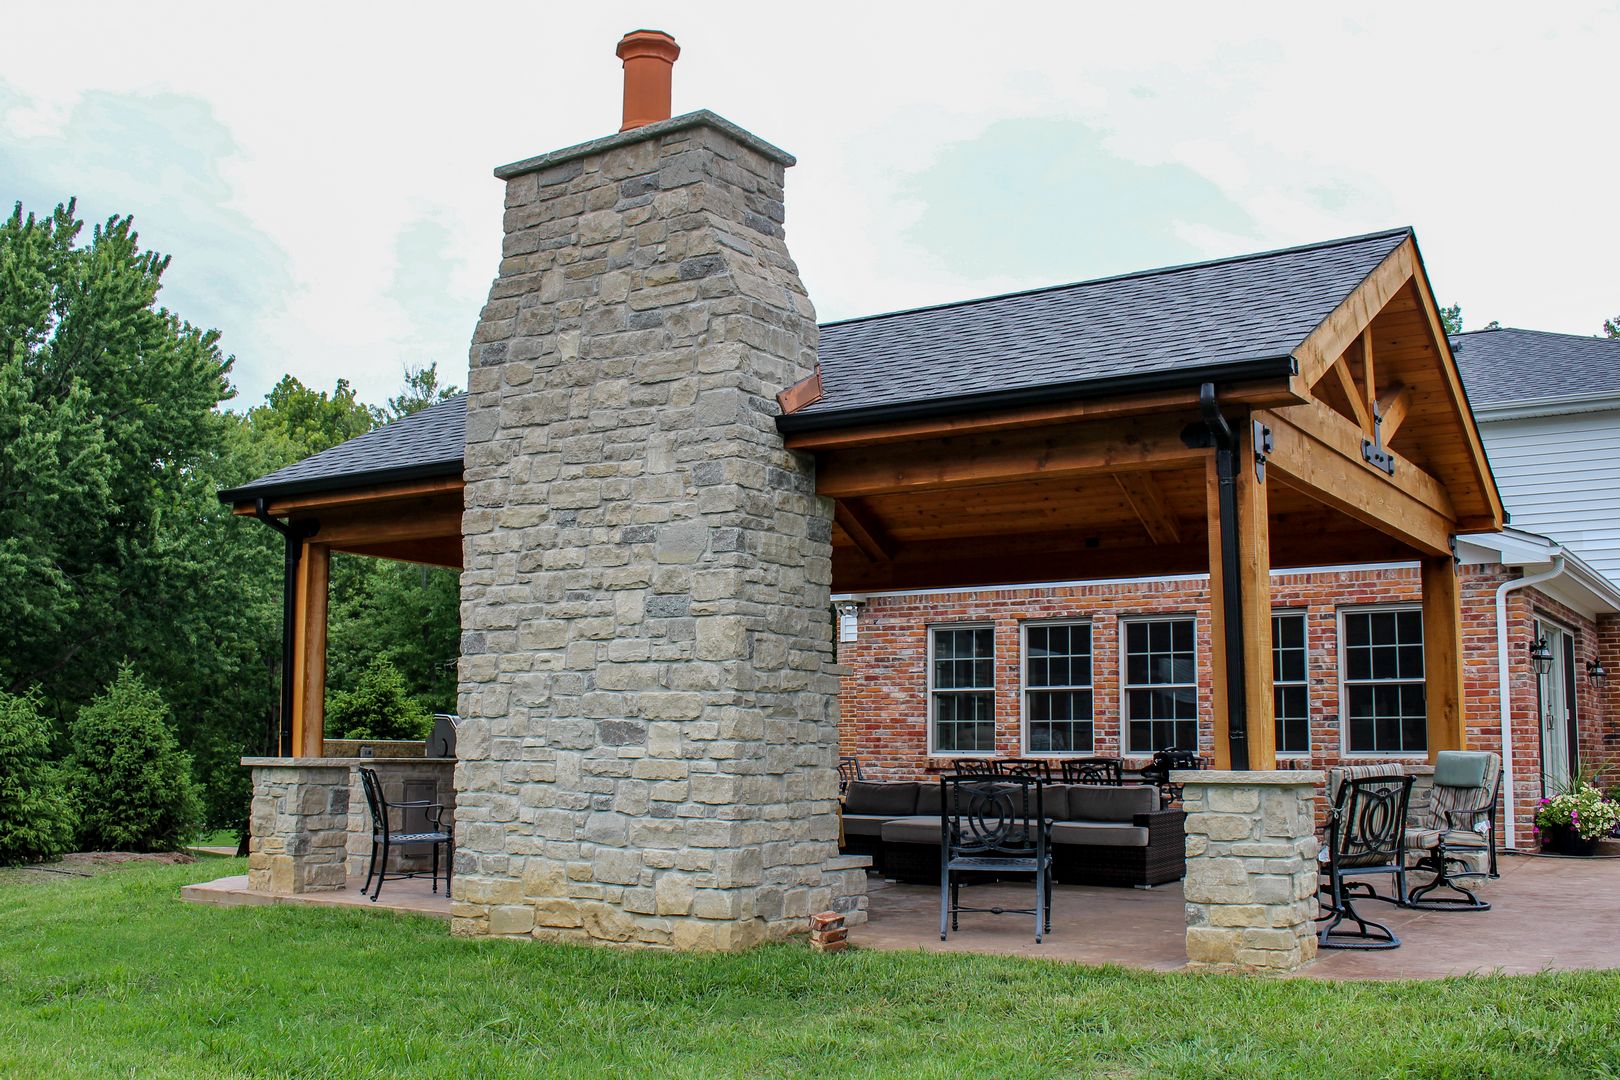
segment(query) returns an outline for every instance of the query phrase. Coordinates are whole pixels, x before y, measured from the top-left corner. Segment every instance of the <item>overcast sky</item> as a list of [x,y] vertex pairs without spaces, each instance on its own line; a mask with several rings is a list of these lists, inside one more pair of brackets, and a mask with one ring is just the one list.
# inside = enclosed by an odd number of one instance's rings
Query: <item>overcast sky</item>
[[255,403],[284,371],[323,388],[346,376],[372,401],[396,388],[402,365],[432,360],[463,385],[469,337],[498,260],[502,193],[492,167],[617,130],[622,72],[612,49],[623,31],[648,25],[674,33],[684,50],[675,70],[674,111],[710,108],[799,156],[787,182],[788,241],[822,319],[833,319],[1413,224],[1440,302],[1462,304],[1466,321],[1591,334],[1620,309],[1615,202],[1620,90],[1620,11],[1615,4],[1130,5],[670,4],[436,3],[102,4],[10,2],[6,64],[0,68],[0,194],[38,212],[73,194],[87,220],[132,211],[145,245],[174,255],[162,300],[193,322],[218,327],[237,362],[238,406]]

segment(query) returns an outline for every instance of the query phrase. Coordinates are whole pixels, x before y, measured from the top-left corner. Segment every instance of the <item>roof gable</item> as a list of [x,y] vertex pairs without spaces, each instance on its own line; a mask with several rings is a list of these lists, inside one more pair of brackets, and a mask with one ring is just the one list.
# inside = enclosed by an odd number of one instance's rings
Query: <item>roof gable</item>
[[1461,333],[1452,337],[1452,346],[1471,401],[1476,407],[1506,406],[1591,396],[1620,395],[1620,339],[1594,337],[1508,328]]

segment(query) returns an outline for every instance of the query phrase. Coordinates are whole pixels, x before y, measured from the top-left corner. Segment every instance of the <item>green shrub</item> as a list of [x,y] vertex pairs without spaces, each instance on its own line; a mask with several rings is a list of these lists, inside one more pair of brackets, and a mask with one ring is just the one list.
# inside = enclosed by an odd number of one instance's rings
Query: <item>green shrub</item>
[[425,740],[432,728],[432,715],[410,696],[402,674],[386,657],[378,657],[362,674],[353,690],[332,695],[325,720],[333,738],[385,740]]
[[49,756],[51,732],[49,722],[39,712],[37,698],[31,694],[15,695],[0,692],[0,866],[51,859],[71,849],[74,833],[74,816],[61,771]]
[[70,777],[72,795],[79,817],[79,844],[86,850],[156,851],[177,849],[193,838],[203,823],[203,804],[190,759],[179,747],[169,722],[169,709],[160,696],[126,662],[107,690],[83,708],[71,727]]

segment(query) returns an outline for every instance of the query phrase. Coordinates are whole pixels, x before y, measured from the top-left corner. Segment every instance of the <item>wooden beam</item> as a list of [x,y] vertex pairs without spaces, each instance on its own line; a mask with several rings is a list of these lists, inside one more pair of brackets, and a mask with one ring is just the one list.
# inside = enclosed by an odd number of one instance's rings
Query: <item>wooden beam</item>
[[340,547],[332,546],[331,551],[456,570],[462,570],[463,547],[460,537],[433,537],[425,539],[393,543],[348,545]]
[[1417,266],[1416,247],[1409,236],[1383,260],[1295,350],[1301,381],[1306,387],[1314,387],[1338,358],[1346,352],[1375,317],[1412,277]]
[[891,561],[894,553],[893,544],[881,526],[865,505],[856,499],[834,501],[835,520],[863,554],[874,563],[885,563]]
[[[788,448],[811,451],[840,450],[954,436],[993,433],[1097,419],[1113,419],[1175,411],[1196,412],[1199,403],[1196,387],[1106,398],[1090,398],[1039,405],[909,420],[873,422],[832,429],[789,433],[783,437]],[[1310,398],[1292,387],[1292,379],[1263,382],[1246,382],[1220,387],[1221,401],[1256,407],[1282,407],[1303,403]]]
[[1356,403],[1356,410],[1359,416],[1364,417],[1363,428],[1370,439],[1374,434],[1372,421],[1377,409],[1377,383],[1374,350],[1370,323],[1362,332],[1355,348],[1360,374],[1361,399]]
[[1219,480],[1215,456],[1207,458],[1205,474],[1205,511],[1207,523],[1207,564],[1209,572],[1210,651],[1211,693],[1209,704],[1212,728],[1212,749],[1214,768],[1218,770],[1230,770],[1232,765],[1228,701],[1228,681],[1226,665],[1226,623],[1224,607],[1225,576],[1222,567],[1222,545],[1219,506]]
[[899,492],[948,489],[1043,478],[1065,478],[1135,470],[1168,469],[1197,463],[1205,452],[1188,447],[1180,438],[1188,418],[1172,416],[1132,417],[1118,421],[1012,433],[1007,435],[948,438],[921,443],[821,452],[817,464],[817,493],[838,499],[859,498]]
[[[384,502],[438,495],[456,495],[457,506],[464,486],[462,476],[453,476],[394,484],[366,485],[349,489],[271,500],[267,504],[267,512],[278,517],[297,511],[354,507]],[[250,501],[233,504],[232,512],[237,515],[253,515],[255,505]]]
[[1279,417],[1383,482],[1416,499],[1448,519],[1453,519],[1456,515],[1451,498],[1444,485],[1434,476],[1405,458],[1398,458],[1394,475],[1386,473],[1367,462],[1362,451],[1363,434],[1353,423],[1330,409],[1317,403],[1312,405],[1292,408],[1284,413],[1261,413],[1259,417]]
[[1270,535],[1267,490],[1255,467],[1252,423],[1245,423],[1241,436],[1237,475],[1239,559],[1244,621],[1243,640],[1246,693],[1248,769],[1254,770],[1276,770],[1276,748],[1270,564]]
[[1115,479],[1154,544],[1175,544],[1181,541],[1179,523],[1162,490],[1149,471],[1117,474]]
[[[1321,414],[1307,418],[1310,429],[1272,412],[1255,415],[1272,430],[1274,446],[1266,469],[1284,484],[1389,535],[1425,554],[1447,554],[1454,524],[1449,505],[1437,483],[1404,461],[1398,463],[1395,477],[1390,477],[1360,460],[1360,432],[1349,421],[1318,404]],[[1348,427],[1356,443],[1354,456],[1334,438],[1336,423]]]
[[1464,750],[1467,740],[1464,716],[1463,647],[1459,580],[1454,557],[1446,555],[1424,558],[1421,570],[1428,751],[1430,762],[1435,761],[1440,750]]
[[1072,531],[1058,534],[999,535],[931,543],[907,543],[901,546],[892,562],[876,565],[852,547],[834,549],[832,589],[839,592],[911,589],[962,588],[1042,582],[1201,573],[1206,567],[1207,551],[1202,539],[1174,545],[1145,546],[1139,543],[1097,547],[1082,547]]
[[429,507],[385,513],[378,511],[363,516],[325,517],[318,519],[320,527],[315,539],[323,544],[347,548],[351,547],[453,537],[459,542],[461,535],[461,511]]
[[323,757],[326,650],[330,561],[326,544],[305,542],[299,563],[296,590],[297,619],[295,633],[293,715],[293,754],[302,757]]
[[1390,386],[1378,397],[1377,412],[1381,422],[1381,436],[1386,447],[1398,432],[1408,413],[1412,396],[1410,388],[1397,383]]
[[1359,425],[1370,438],[1373,434],[1373,417],[1367,410],[1363,401],[1362,394],[1350,370],[1348,358],[1348,353],[1338,359],[1330,368],[1330,372]]

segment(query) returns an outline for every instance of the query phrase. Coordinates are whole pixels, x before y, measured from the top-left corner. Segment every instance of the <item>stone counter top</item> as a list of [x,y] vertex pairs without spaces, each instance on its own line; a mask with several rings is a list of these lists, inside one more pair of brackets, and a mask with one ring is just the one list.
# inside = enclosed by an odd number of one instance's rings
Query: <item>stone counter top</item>
[[456,764],[457,758],[424,757],[242,757],[241,764],[248,767],[316,768],[320,767],[345,768],[356,766],[395,766],[429,764]]
[[1266,770],[1262,771],[1208,770],[1173,770],[1170,774],[1171,783],[1181,785],[1229,785],[1262,786],[1319,785],[1325,783],[1326,773],[1316,770]]

